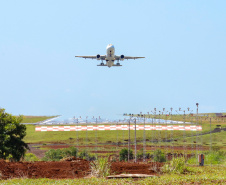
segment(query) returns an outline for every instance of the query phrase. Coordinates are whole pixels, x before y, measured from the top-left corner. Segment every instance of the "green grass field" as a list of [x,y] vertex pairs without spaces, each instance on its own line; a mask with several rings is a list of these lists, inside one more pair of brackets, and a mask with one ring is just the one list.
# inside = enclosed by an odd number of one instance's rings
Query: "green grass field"
[[[77,131],[79,132],[73,131],[69,132],[65,131],[51,132],[35,132],[35,125],[27,125],[27,134],[25,138],[25,142],[30,143],[53,143],[78,144],[77,141],[82,145],[86,144],[95,144],[96,142],[101,143],[119,143],[117,142],[125,143],[128,138],[128,131],[124,130],[120,131]],[[222,127],[226,127],[226,118],[218,120],[213,119],[210,126],[209,119],[206,117],[199,117],[199,125],[202,125],[203,130],[201,131],[145,131],[146,141],[150,143],[153,141],[157,141],[163,145],[168,144],[163,140],[170,139],[177,140],[175,144],[188,145],[196,141],[196,134],[207,133],[215,129],[218,124],[222,125]],[[198,139],[199,142],[208,145],[212,142],[218,145],[224,146],[226,142],[226,132],[222,132],[220,133],[210,134],[199,136]],[[137,131],[137,142],[143,142],[143,136],[144,132],[142,131]],[[178,116],[174,116],[174,120],[183,120],[183,116],[176,115]],[[134,131],[131,131],[131,141],[134,141],[135,137]],[[190,117],[186,117],[188,118],[184,121],[190,121]],[[186,139],[186,142],[183,140]]]
[[[74,146],[79,148],[80,153],[84,149],[92,153],[96,151],[105,151],[102,153],[98,153],[99,156],[106,156],[114,153],[118,153],[124,147],[128,146],[128,130],[116,131],[68,131],[46,132],[35,132],[35,125],[26,125],[27,129],[27,134],[24,140],[28,143],[35,144],[40,144],[36,146],[43,150],[47,150],[51,148],[51,144],[65,144]],[[210,122],[204,117],[199,118],[200,125],[202,125],[203,131],[145,131],[146,145],[146,152],[153,154],[153,147],[157,148],[161,147],[161,150],[168,154],[168,152],[175,153],[194,153],[198,149],[198,153],[202,153],[203,149],[205,151],[213,150],[215,146],[216,147],[220,147],[221,150],[226,150],[226,132],[224,131],[216,133],[209,134],[209,132],[215,129],[217,125],[221,124],[225,128],[224,120],[212,122],[210,128]],[[143,144],[143,139],[144,131],[137,130],[137,137],[138,153]],[[131,147],[134,151],[135,131],[131,131]],[[174,141],[169,142],[165,142],[165,139],[169,139]],[[204,133],[205,135],[196,136],[196,134],[200,134]],[[183,119],[180,116],[179,120]]]
[[[35,125],[27,125],[27,134],[25,138],[25,142],[32,143],[56,143],[54,142],[61,143],[75,143],[78,137],[80,144],[85,144],[93,143],[93,145],[96,141],[96,135],[97,137],[97,142],[100,143],[108,143],[125,142],[125,140],[128,140],[128,130],[116,131],[77,131],[79,132],[73,131],[69,132],[65,131],[49,132],[36,132],[35,129]],[[175,139],[180,138],[186,135],[186,137],[191,136],[192,136],[197,132],[193,131],[145,131],[146,138],[148,141],[159,140],[159,142],[163,141],[165,139],[170,139],[171,137]],[[143,141],[143,133],[145,133],[141,130],[137,130],[137,140],[139,141]],[[131,140],[133,141],[135,138],[135,131],[131,129]],[[87,142],[86,135],[88,139],[88,143]],[[207,129],[206,132],[208,131]]]
[[58,117],[56,116],[23,116],[22,124],[23,123],[35,123],[46,120],[51,118]]

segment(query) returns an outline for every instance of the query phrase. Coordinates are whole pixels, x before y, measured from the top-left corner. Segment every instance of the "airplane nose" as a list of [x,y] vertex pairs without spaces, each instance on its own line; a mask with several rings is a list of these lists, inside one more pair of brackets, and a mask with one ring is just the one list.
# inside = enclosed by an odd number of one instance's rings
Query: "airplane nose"
[[113,48],[115,47],[111,44],[110,43],[107,47],[107,49],[112,48]]

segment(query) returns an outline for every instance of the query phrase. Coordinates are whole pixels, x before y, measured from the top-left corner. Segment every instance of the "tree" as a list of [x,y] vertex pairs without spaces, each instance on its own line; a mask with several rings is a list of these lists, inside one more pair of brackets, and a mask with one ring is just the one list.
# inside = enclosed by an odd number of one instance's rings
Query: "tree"
[[26,126],[21,124],[20,124],[23,118],[22,116],[18,116],[18,117],[12,115],[5,112],[5,109],[0,109],[0,159],[6,159],[10,157],[11,159],[15,161],[19,161],[25,155],[26,149],[29,149],[28,145],[23,141],[24,136],[25,138],[26,132]]

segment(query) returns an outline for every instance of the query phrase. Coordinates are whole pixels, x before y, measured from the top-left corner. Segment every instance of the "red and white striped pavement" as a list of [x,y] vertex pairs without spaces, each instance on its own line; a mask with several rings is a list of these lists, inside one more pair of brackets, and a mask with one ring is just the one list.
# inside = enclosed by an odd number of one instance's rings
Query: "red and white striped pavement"
[[[109,130],[129,130],[129,125],[94,125],[90,126],[37,126],[35,129],[35,131],[85,131],[104,130],[102,131]],[[145,125],[145,130],[176,130],[195,131],[200,131],[202,130],[202,126],[198,125],[199,126],[193,125],[186,125],[188,126],[180,125]],[[144,130],[144,125],[137,125],[136,128],[136,130]],[[135,130],[135,125],[131,125],[130,128],[130,130]]]

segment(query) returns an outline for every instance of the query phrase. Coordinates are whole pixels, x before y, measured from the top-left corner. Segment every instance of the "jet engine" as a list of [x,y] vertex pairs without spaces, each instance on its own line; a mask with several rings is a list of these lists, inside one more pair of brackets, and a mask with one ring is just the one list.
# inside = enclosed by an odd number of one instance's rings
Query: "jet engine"
[[123,61],[124,59],[124,55],[121,55],[120,57],[120,61]]
[[97,53],[96,59],[98,60],[102,59],[99,57],[102,57],[98,54]]

